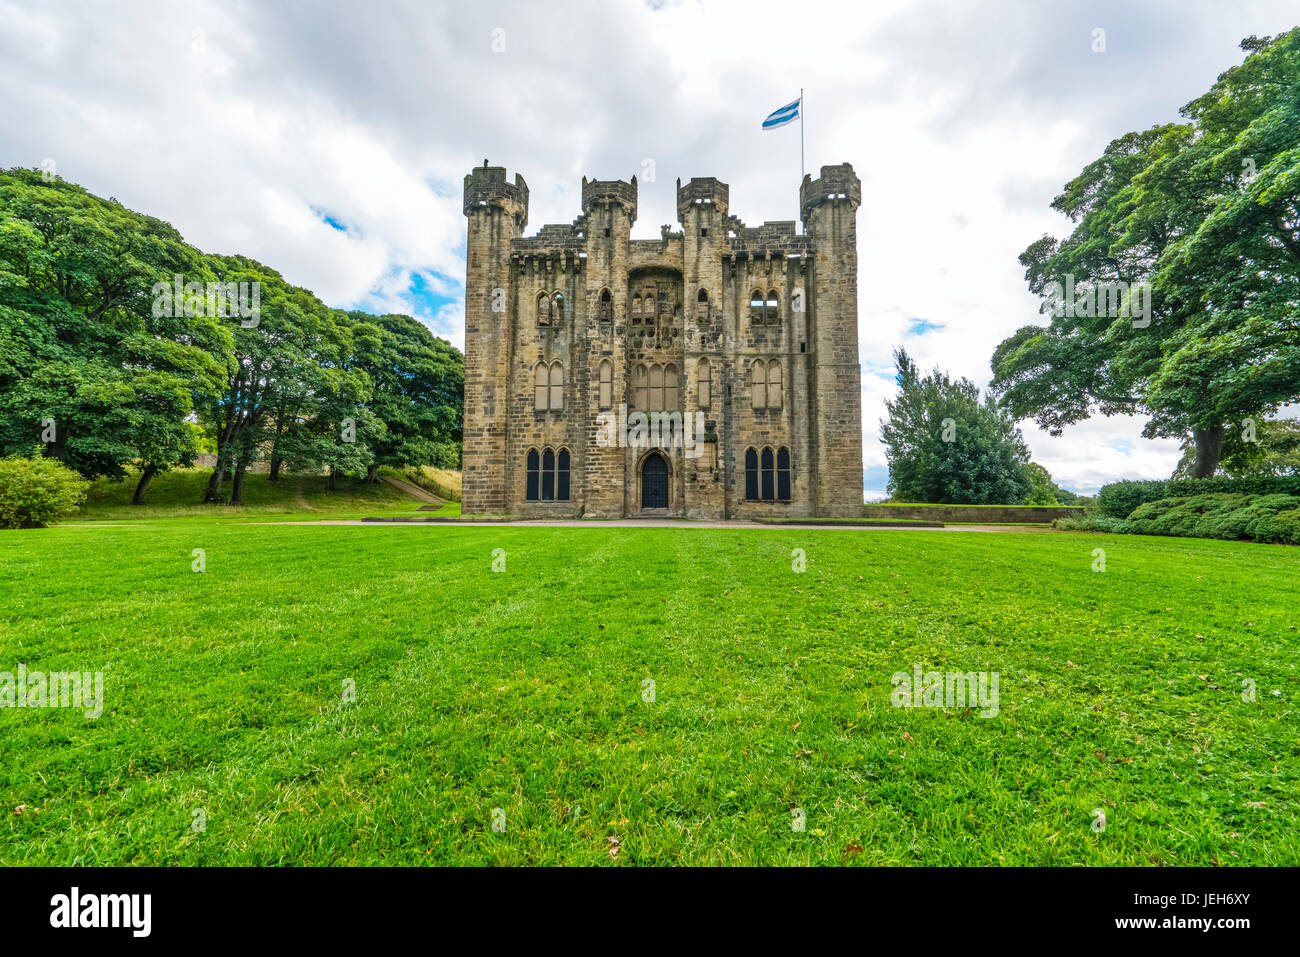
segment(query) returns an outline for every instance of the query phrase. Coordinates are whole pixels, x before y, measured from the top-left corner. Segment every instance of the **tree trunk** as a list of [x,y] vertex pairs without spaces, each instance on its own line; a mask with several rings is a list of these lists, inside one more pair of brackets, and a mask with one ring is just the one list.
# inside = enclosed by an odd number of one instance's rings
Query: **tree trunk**
[[278,481],[283,460],[273,456],[271,460],[268,478],[268,481],[273,483]]
[[1207,478],[1213,476],[1218,468],[1222,452],[1222,445],[1225,429],[1222,424],[1205,429],[1193,429],[1193,438],[1196,453],[1192,478]]
[[204,499],[204,503],[215,504],[219,504],[222,499],[222,490],[225,472],[219,462],[214,468],[208,484]]
[[151,467],[147,467],[142,472],[131,502],[132,505],[140,506],[144,505],[144,495],[152,480],[159,473],[158,469]]
[[368,468],[366,476],[364,480],[365,484],[374,484],[377,480],[377,471],[378,467],[377,464],[371,464]]
[[329,472],[328,485],[328,490],[332,492],[337,490],[336,489],[337,470],[331,465]]
[[232,491],[230,503],[231,506],[243,506],[242,492],[246,470],[245,464],[241,463],[235,471],[232,483]]

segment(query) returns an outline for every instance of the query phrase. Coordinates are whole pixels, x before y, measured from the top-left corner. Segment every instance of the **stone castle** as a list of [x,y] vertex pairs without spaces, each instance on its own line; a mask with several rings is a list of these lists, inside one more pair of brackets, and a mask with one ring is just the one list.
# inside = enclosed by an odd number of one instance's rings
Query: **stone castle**
[[860,380],[858,355],[856,213],[861,201],[861,184],[849,164],[822,167],[818,179],[806,175],[799,191],[804,235],[789,220],[750,228],[729,212],[729,186],[711,177],[677,183],[678,232],[665,225],[659,240],[631,240],[638,204],[638,182],[582,180],[582,214],[571,225],[547,225],[526,238],[529,192],[522,177],[485,163],[464,178],[464,213],[468,217],[463,470],[463,513],[547,517],[664,515],[718,519],[791,516],[861,516],[863,499]]

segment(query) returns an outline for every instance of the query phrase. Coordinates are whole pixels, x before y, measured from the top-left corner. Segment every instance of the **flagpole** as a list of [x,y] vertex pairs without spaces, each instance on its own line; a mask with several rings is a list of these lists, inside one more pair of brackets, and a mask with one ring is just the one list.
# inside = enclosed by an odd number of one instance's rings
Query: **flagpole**
[[[804,91],[801,87],[799,105],[799,115],[801,135],[801,164],[800,191],[806,174],[805,169],[804,146]],[[802,214],[801,206],[797,217],[797,221],[801,220]]]

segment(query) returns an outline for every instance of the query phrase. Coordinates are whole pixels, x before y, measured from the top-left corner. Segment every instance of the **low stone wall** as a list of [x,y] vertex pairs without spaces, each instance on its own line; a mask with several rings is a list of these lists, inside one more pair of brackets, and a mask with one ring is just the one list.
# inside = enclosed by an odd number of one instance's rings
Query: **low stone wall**
[[1084,514],[1084,506],[991,506],[921,505],[865,505],[863,509],[863,517],[871,519],[897,519],[935,521],[948,524],[957,523],[979,523],[990,524],[1013,523],[1036,523],[1047,524],[1058,518]]

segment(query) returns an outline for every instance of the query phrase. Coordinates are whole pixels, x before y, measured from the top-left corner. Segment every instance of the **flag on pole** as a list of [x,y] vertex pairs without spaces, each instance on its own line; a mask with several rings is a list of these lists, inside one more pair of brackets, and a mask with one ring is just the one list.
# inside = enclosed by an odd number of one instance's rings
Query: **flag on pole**
[[767,130],[779,128],[799,118],[802,97],[772,112],[762,123],[762,129]]

